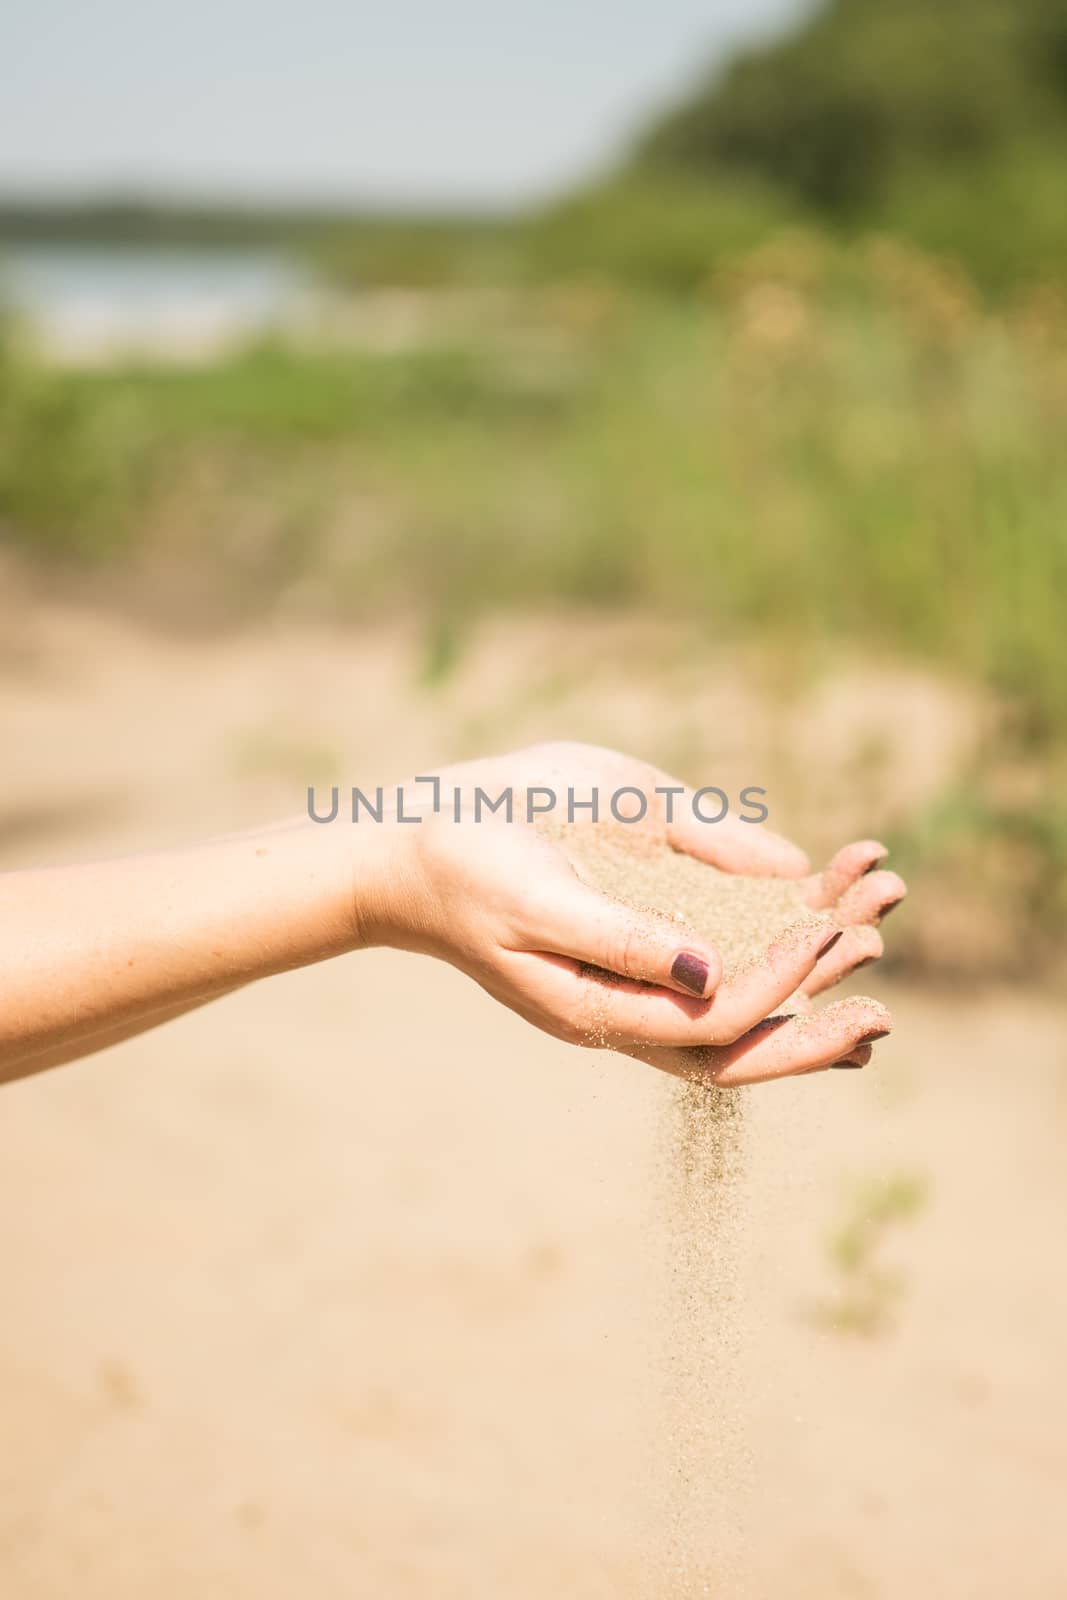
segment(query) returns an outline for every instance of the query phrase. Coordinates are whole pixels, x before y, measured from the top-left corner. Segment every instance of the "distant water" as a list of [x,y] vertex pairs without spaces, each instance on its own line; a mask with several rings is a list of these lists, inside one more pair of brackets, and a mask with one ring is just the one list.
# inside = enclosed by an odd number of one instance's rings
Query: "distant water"
[[0,244],[0,297],[36,326],[48,342],[75,349],[98,350],[125,345],[195,347],[252,332],[290,317],[311,294],[311,278],[281,254],[265,250],[200,249]]

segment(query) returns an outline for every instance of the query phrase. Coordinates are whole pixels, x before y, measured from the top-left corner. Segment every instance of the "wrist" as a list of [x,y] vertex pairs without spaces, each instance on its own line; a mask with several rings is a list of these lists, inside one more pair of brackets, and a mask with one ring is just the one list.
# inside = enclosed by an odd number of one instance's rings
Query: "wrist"
[[339,861],[338,879],[344,899],[350,949],[404,945],[419,874],[416,833],[418,825],[401,825],[388,816],[380,822],[365,819],[355,823],[340,819],[320,830],[330,836]]

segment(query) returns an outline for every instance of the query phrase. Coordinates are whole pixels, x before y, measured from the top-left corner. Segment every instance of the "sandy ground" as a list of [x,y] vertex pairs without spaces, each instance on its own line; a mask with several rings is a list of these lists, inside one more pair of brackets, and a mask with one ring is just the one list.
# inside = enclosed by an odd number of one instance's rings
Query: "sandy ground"
[[[9,1088],[0,1098],[0,1404],[0,1593],[15,1600],[139,1600],[142,1596],[455,1600],[689,1596],[1050,1600],[1067,1592],[1067,1393],[1060,1368],[1067,1332],[1062,1243],[1067,1071],[1064,1006],[1025,992],[938,997],[869,983],[895,1007],[898,1028],[873,1069],[749,1092],[719,1180],[705,1129],[687,1130],[674,1085],[633,1063],[568,1049],[533,1032],[447,968],[375,952],[263,985],[93,1061]],[[351,778],[558,729],[641,747],[676,736],[635,676],[599,703],[516,695],[514,636],[436,698],[412,687],[408,640],[347,641],[295,631],[228,640],[162,641],[107,620],[40,608],[7,617],[0,675],[0,738],[14,761],[0,800],[0,846],[7,864],[112,850],[247,822],[298,805],[309,766],[329,768],[331,746],[363,758]],[[888,1223],[865,1270],[848,1279],[827,1241],[858,1214],[857,1184],[876,1194],[907,1178],[925,1190],[916,1214]],[[866,1334],[826,1321],[859,1301],[887,1315]],[[723,715],[717,728],[734,764],[758,753],[737,732]]]

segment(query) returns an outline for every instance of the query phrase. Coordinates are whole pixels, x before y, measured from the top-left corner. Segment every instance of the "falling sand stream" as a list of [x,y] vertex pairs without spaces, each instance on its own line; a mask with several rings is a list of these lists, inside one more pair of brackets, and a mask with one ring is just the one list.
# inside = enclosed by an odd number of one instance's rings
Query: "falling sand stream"
[[[675,1087],[660,1134],[660,1209],[670,1242],[653,1271],[661,1280],[657,1335],[661,1347],[650,1355],[658,1372],[654,1457],[648,1490],[656,1526],[649,1543],[655,1551],[646,1589],[659,1600],[745,1594],[745,1577],[740,1565],[745,1536],[742,1523],[754,1473],[745,1435],[743,1351],[744,1320],[739,1281],[744,1234],[746,1143],[745,1094],[682,1080]],[[630,827],[606,825],[553,829],[583,879],[631,907],[671,919],[714,945],[722,957],[725,977],[765,958],[769,943],[789,928],[803,929],[813,917],[796,882],[727,874]]]

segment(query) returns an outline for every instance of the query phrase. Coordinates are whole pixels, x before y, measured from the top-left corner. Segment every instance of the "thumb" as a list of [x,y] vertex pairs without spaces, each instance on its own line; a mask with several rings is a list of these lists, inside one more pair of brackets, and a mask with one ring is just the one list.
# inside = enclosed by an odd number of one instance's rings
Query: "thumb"
[[683,921],[649,910],[636,910],[583,883],[575,874],[553,874],[543,881],[533,904],[527,904],[527,930],[538,950],[564,956],[624,977],[661,986],[689,996],[707,999],[723,977],[721,960],[715,948],[699,936]]

